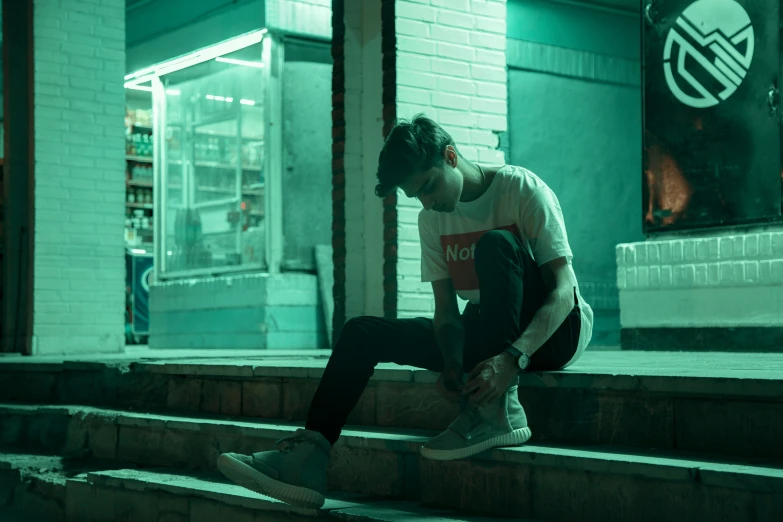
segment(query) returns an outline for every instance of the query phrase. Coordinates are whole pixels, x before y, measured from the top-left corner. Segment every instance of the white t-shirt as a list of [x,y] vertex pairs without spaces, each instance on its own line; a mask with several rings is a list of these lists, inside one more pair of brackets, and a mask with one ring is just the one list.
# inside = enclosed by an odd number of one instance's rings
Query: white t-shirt
[[[484,194],[470,202],[459,202],[453,212],[445,213],[421,210],[418,221],[422,252],[421,270],[423,283],[451,278],[458,296],[473,303],[480,303],[480,293],[473,257],[477,240],[487,231],[498,229],[509,230],[519,237],[538,266],[560,257],[566,257],[571,270],[573,257],[568,241],[565,223],[559,202],[553,191],[535,174],[521,167],[506,165],[499,170]],[[577,292],[581,314],[581,326],[577,352],[568,365],[574,362],[585,350],[592,336],[593,310],[581,296],[577,283]]]

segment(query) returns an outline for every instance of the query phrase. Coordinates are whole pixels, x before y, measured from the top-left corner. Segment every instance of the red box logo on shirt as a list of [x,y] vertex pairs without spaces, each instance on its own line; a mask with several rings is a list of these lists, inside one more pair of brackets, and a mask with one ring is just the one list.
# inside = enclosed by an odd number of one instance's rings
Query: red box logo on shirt
[[[446,257],[447,267],[455,289],[464,291],[479,290],[478,278],[475,270],[474,259],[476,245],[479,240],[488,230],[449,235],[442,235],[440,239],[442,248]],[[493,230],[507,230],[519,238],[517,226],[512,224],[497,228]]]

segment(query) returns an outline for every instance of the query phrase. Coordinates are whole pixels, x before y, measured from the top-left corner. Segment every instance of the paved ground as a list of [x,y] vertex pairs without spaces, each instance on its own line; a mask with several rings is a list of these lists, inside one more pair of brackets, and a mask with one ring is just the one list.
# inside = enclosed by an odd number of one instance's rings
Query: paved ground
[[[641,375],[783,380],[783,354],[741,353],[650,352],[646,351],[589,350],[577,362],[564,372],[615,375]],[[0,364],[58,364],[64,362],[102,362],[167,361],[173,363],[202,364],[272,366],[294,367],[298,366],[315,367],[325,366],[330,352],[326,350],[275,351],[187,350],[152,350],[136,347],[129,347],[125,354],[70,356],[53,356],[27,357],[15,355],[3,355],[0,359]],[[391,369],[397,365],[388,365]]]

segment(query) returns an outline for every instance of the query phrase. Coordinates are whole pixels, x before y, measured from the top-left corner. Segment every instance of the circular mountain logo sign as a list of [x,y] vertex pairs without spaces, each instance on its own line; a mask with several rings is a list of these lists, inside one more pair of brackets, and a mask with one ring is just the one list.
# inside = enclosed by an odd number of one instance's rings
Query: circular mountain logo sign
[[668,33],[664,48],[664,71],[667,84],[673,95],[683,104],[696,108],[706,108],[714,106],[727,99],[735,92],[746,76],[754,54],[754,32],[749,16],[742,6],[735,0],[697,0],[684,10]]

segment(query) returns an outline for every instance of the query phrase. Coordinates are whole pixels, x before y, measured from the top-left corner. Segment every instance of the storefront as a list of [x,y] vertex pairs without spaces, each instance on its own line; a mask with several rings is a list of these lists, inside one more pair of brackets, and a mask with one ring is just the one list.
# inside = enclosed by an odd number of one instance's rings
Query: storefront
[[[266,31],[261,30],[129,76],[126,88],[148,91],[154,108],[152,121],[148,123],[137,117],[130,122],[127,147],[129,168],[128,206],[134,216],[128,239],[137,246],[151,243],[154,247],[157,279],[229,272],[267,269],[272,263],[267,260],[265,177],[272,154],[268,154],[267,121],[273,113],[267,109],[271,102],[268,69],[272,38],[263,38]],[[145,240],[154,227],[153,242]],[[281,125],[268,125],[277,132]]]
[[[149,331],[149,291],[152,280],[163,288],[176,287],[179,281],[202,282],[223,277],[290,273],[315,278],[315,245],[331,243],[330,60],[328,42],[282,34],[265,28],[256,30],[131,73],[124,78],[127,95],[126,140],[127,183],[126,226],[129,342],[146,342]],[[164,320],[157,325],[171,325]]]

